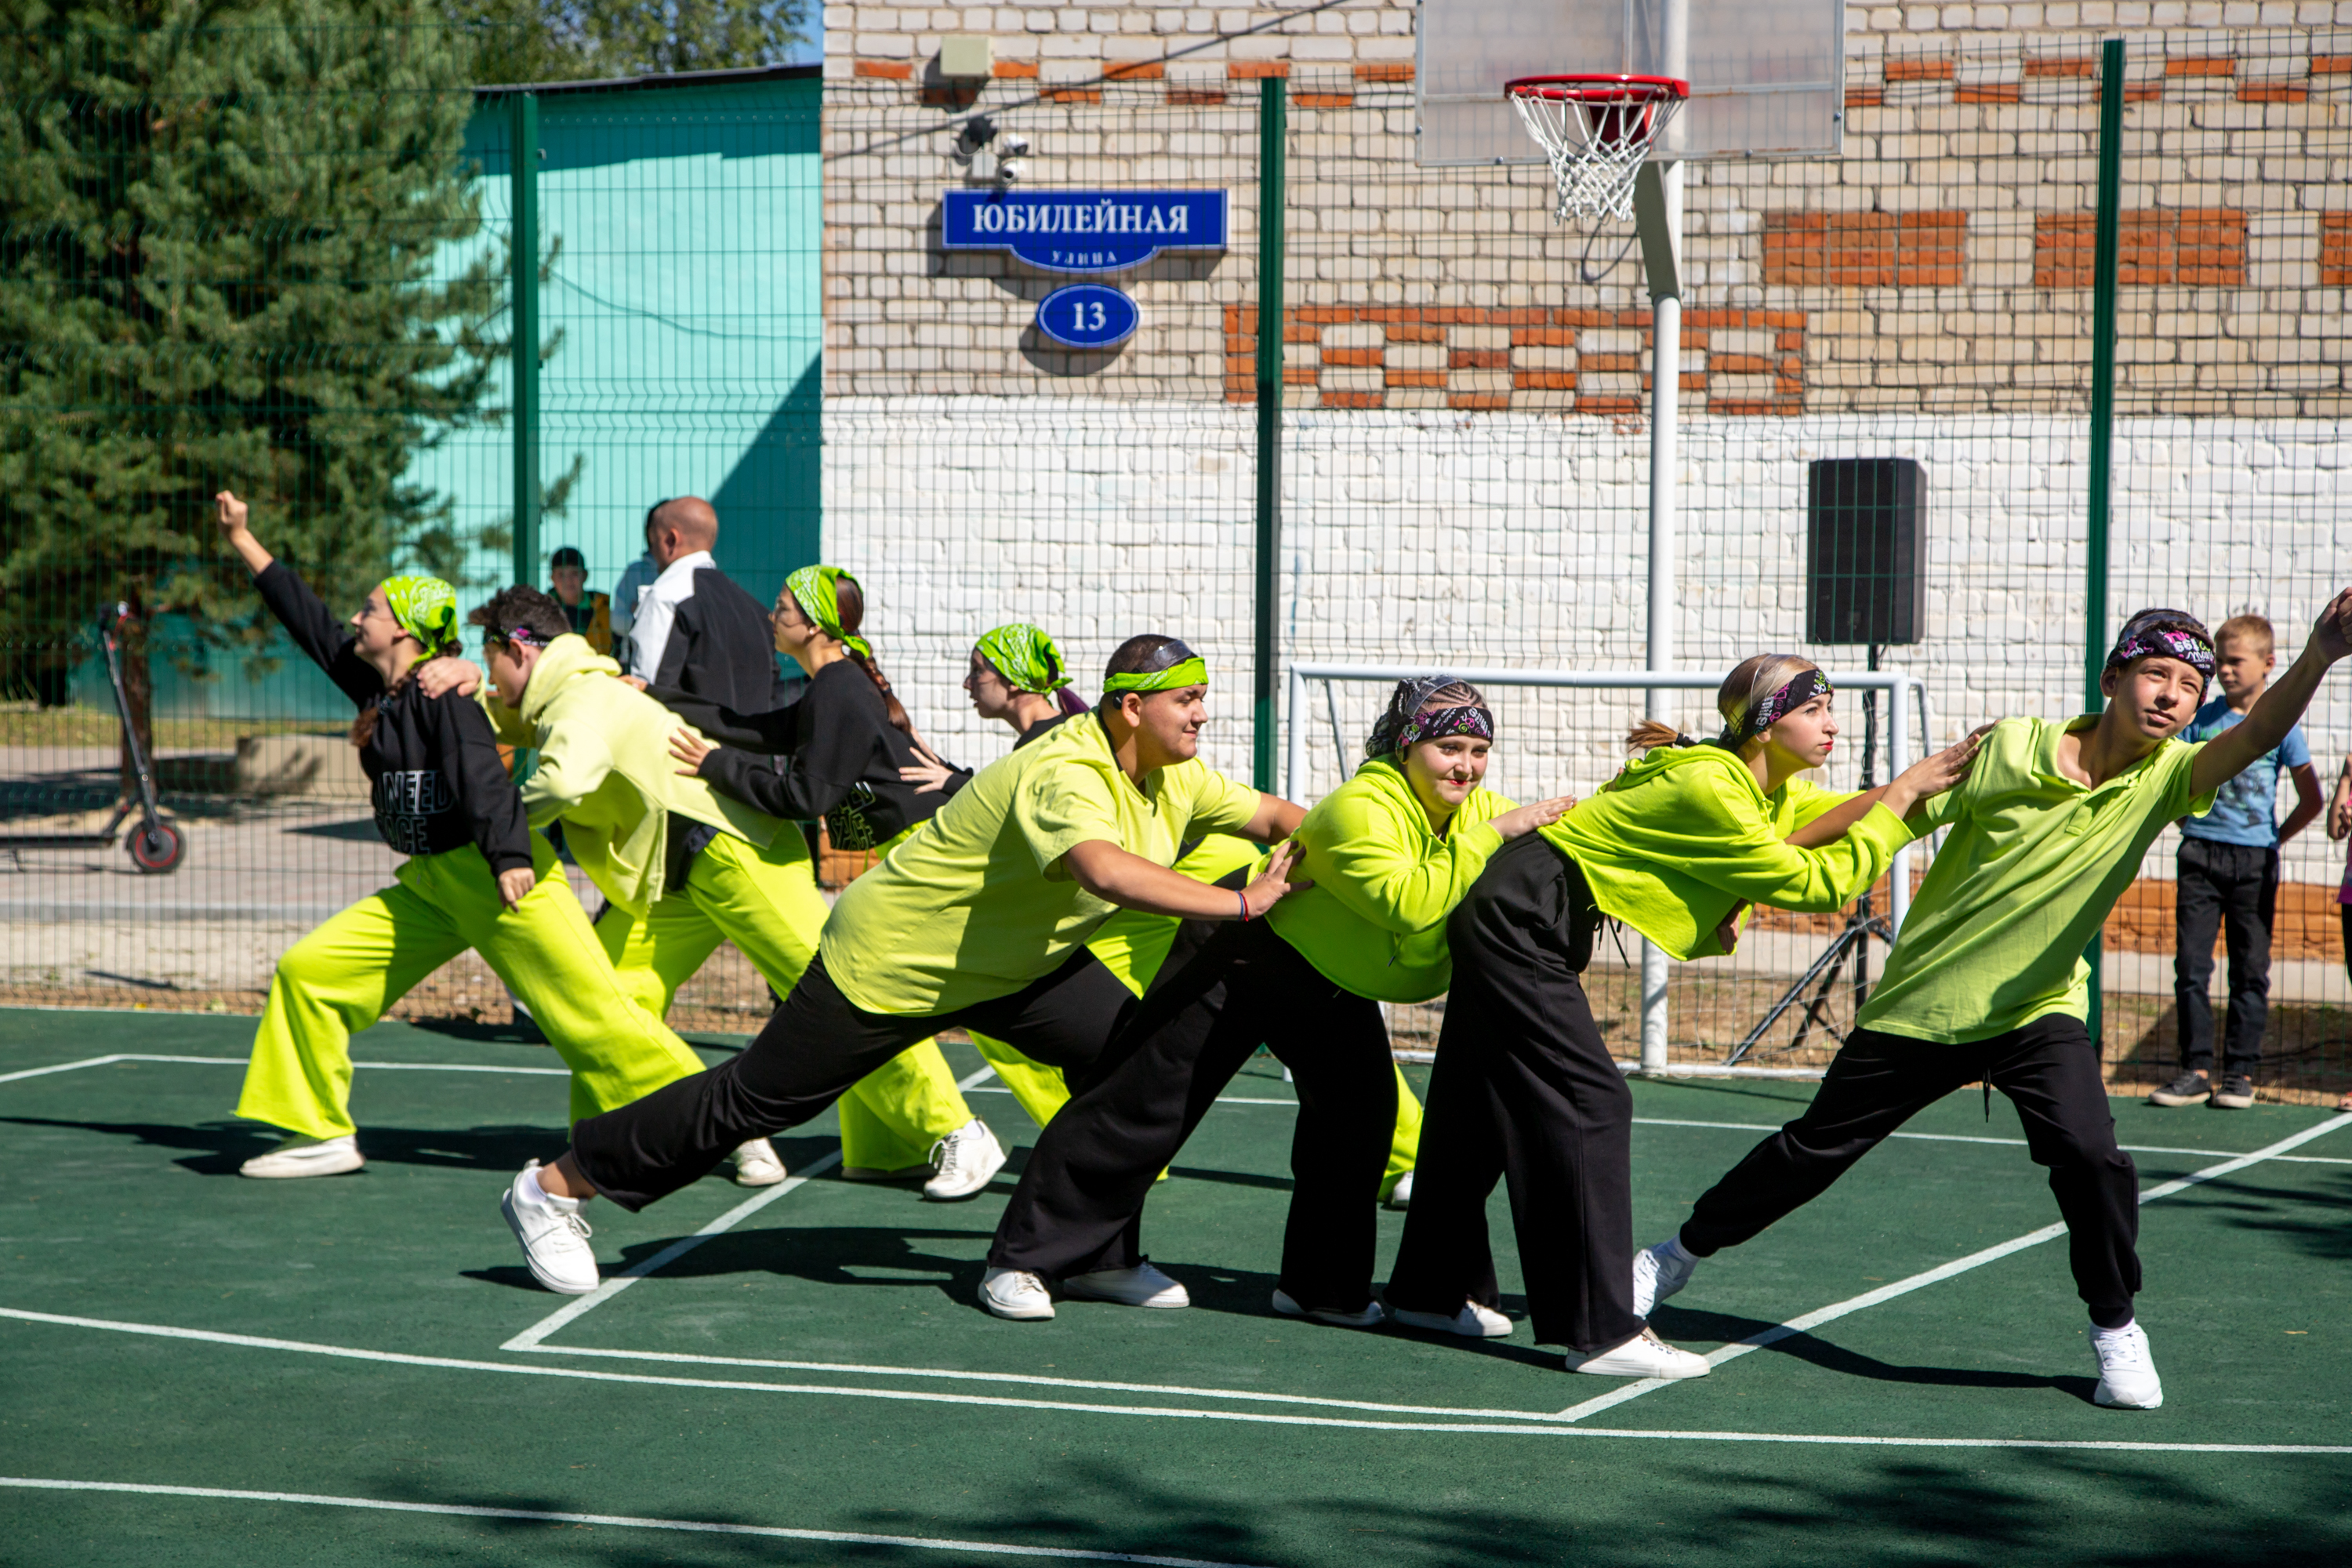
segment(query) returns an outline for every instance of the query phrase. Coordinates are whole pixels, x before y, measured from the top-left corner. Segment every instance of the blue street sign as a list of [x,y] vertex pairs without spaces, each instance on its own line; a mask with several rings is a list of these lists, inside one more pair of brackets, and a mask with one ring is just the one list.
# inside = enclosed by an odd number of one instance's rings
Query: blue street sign
[[1141,265],[1163,250],[1226,248],[1226,193],[1223,191],[1061,191],[950,188],[942,195],[942,247],[948,250],[1005,249],[1035,268],[1069,273],[1109,272]]
[[1078,283],[1055,289],[1039,302],[1035,320],[1040,331],[1055,342],[1072,348],[1095,349],[1110,347],[1126,341],[1139,325],[1139,308],[1130,297],[1115,288],[1100,283]]

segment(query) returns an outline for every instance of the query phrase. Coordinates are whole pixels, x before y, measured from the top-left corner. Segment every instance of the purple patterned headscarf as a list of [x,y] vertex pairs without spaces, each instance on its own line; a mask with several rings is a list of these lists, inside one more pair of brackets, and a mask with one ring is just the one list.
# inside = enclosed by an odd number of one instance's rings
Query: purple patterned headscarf
[[1738,751],[1779,721],[1816,698],[1829,693],[1833,689],[1826,675],[1816,668],[1798,676],[1750,707],[1738,729],[1727,727],[1717,743],[1727,750]]
[[2175,610],[2159,609],[2142,612],[2127,622],[2105,663],[2107,669],[2122,668],[2140,658],[2159,657],[2179,660],[2197,669],[2202,679],[2210,682],[2216,670],[2216,655],[2212,644],[2189,628],[2197,625],[2194,617]]
[[1450,674],[1435,673],[1398,681],[1387,706],[1366,742],[1365,752],[1368,758],[1391,757],[1419,742],[1464,734],[1492,741],[1495,733],[1493,712],[1481,703],[1422,711],[1425,703],[1439,693],[1465,684]]

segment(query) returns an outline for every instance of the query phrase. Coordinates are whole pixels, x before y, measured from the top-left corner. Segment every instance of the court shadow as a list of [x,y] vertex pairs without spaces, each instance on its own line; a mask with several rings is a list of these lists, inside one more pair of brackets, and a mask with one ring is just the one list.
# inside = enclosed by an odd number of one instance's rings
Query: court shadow
[[[2011,1389],[2057,1389],[2089,1402],[2097,1380],[2085,1376],[2053,1376],[1969,1368],[1895,1364],[1884,1362],[1808,1333],[1798,1333],[1762,1347],[1763,1352],[1789,1356],[1840,1374],[1876,1382],[1923,1385]],[[1744,1317],[1669,1306],[1660,1306],[1650,1321],[1663,1339],[1680,1344],[1734,1343],[1777,1325]]]
[[[700,1279],[761,1274],[831,1286],[917,1289],[940,1292],[961,1305],[971,1305],[985,1267],[979,1258],[925,1249],[923,1243],[935,1240],[961,1243],[967,1251],[985,1245],[990,1230],[984,1225],[967,1230],[909,1224],[904,1226],[803,1226],[734,1229],[712,1238],[662,1269],[664,1279]],[[628,1245],[622,1251],[629,1268],[673,1245],[679,1237],[666,1237]],[[908,1220],[918,1220],[917,1200],[908,1194]]]
[[1170,1168],[1171,1176],[1230,1185],[1235,1185],[1271,1191],[1290,1192],[1295,1184],[1289,1177],[1175,1165]]
[[[564,1135],[559,1128],[508,1126],[461,1130],[363,1127],[360,1134],[361,1150],[370,1163],[512,1173],[531,1158],[544,1158],[560,1148]],[[190,1152],[172,1163],[202,1175],[235,1175],[243,1162],[272,1147],[272,1130],[250,1124],[216,1123],[183,1125],[14,1117],[0,1119],[0,1124],[79,1131],[133,1140],[142,1146]]]
[[2331,1173],[2320,1190],[2263,1185],[2248,1182],[2243,1172],[2208,1186],[2200,1206],[2204,1212],[2221,1215],[2235,1227],[2273,1235],[2293,1245],[2307,1256],[2335,1261],[2352,1260],[2352,1226],[2347,1226],[2340,1214],[2309,1219],[2291,1216],[2323,1206],[2338,1210],[2352,1209],[2352,1172]]

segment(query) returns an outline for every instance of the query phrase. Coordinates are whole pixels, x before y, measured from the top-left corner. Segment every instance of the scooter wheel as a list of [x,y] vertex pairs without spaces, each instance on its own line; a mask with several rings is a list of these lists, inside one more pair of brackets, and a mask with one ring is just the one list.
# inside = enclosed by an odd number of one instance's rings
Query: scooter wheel
[[134,829],[127,836],[126,849],[142,873],[162,874],[173,871],[181,860],[184,848],[184,840],[179,830],[171,825],[159,821]]

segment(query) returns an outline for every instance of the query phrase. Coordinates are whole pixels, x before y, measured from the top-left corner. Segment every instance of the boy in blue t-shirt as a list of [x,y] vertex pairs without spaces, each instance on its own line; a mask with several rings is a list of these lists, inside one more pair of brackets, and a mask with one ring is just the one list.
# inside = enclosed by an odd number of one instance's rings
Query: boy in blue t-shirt
[[[2148,1098],[2156,1105],[2246,1109],[2253,1103],[2252,1078],[2266,1026],[2271,940],[2279,874],[2279,847],[2320,815],[2322,796],[2305,739],[2297,725],[2272,750],[2221,787],[2210,815],[2183,819],[2178,857],[2176,994],[2182,1070]],[[2215,678],[2222,695],[2205,703],[2180,733],[2184,742],[2204,742],[2238,724],[2265,688],[2275,663],[2273,627],[2263,616],[2246,615],[2228,619],[2217,631]],[[2217,925],[2227,939],[2229,998],[2221,1076],[2213,1081],[2214,1026],[2209,994]],[[2283,826],[2274,817],[2281,772],[2291,773],[2298,796]]]

